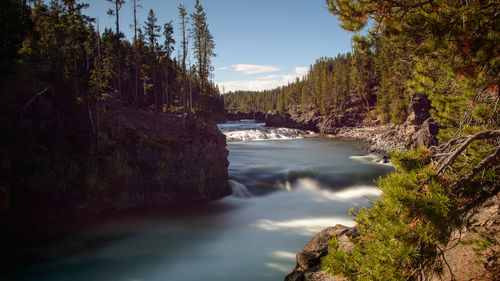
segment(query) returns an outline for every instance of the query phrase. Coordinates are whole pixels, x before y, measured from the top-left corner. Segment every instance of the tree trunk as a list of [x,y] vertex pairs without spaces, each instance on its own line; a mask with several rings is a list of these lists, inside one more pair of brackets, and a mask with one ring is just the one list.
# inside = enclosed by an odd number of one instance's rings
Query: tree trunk
[[136,4],[136,0],[134,0],[134,49],[134,54],[135,74],[135,86],[134,101],[137,105],[139,102],[139,87],[138,82],[139,84],[138,77],[138,68],[137,49],[137,31]]
[[120,41],[119,18],[119,2],[115,0],[116,21],[117,39],[117,66],[118,86],[119,98],[119,102],[122,103],[122,94],[121,75],[121,67],[120,56],[121,58],[120,46],[121,42]]

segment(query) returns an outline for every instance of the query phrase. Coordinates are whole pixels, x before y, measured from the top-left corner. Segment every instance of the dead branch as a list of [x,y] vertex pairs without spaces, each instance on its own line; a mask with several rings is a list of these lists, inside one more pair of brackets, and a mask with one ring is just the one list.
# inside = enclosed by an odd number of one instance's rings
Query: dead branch
[[500,157],[500,146],[498,147],[497,147],[496,151],[484,159],[466,175],[465,175],[463,179],[456,183],[457,186],[462,186],[467,183],[471,181],[476,174],[485,168],[486,168],[492,164],[496,159]]
[[440,167],[437,172],[438,174],[442,173],[445,169],[446,167],[451,166],[457,157],[474,141],[478,140],[496,138],[500,137],[500,129],[492,131],[484,131],[477,134],[468,136],[465,140],[444,162]]
[[23,116],[24,112],[29,105],[38,97],[45,93],[48,89],[49,88],[46,88],[31,98],[22,108],[20,112],[21,114],[21,116]]

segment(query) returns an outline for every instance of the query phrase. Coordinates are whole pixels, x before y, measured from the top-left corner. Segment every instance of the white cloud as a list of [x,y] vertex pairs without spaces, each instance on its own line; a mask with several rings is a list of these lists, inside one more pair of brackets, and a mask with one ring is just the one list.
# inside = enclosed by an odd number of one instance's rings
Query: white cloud
[[275,74],[270,74],[272,75],[268,75],[255,78],[258,80],[269,80],[280,79],[281,77],[281,75]]
[[237,80],[222,82],[217,83],[222,90],[223,86],[226,92],[240,90],[255,91],[259,91],[273,89],[287,84],[293,82],[295,82],[296,78],[301,78],[307,74],[309,67],[296,67],[292,73],[284,74],[275,74],[258,77],[253,80]]
[[235,64],[231,66],[233,67],[235,71],[244,73],[245,74],[255,74],[262,73],[279,71],[280,69],[279,68],[274,66],[260,65],[240,64]]
[[223,70],[228,70],[229,68],[225,66],[223,67],[221,67],[217,70],[225,71]]

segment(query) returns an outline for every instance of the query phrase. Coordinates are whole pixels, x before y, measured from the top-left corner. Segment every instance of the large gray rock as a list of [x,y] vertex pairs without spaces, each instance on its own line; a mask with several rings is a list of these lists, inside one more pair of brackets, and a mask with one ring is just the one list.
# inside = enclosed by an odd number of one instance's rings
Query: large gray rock
[[439,126],[433,118],[429,118],[423,122],[419,130],[414,133],[411,137],[411,141],[410,146],[413,147],[423,146],[427,147],[436,146],[438,143],[437,135],[439,130]]
[[335,226],[324,229],[311,239],[307,244],[296,256],[297,264],[293,272],[286,276],[284,280],[287,281],[297,281],[301,280],[306,281],[339,281],[344,279],[330,276],[325,272],[320,269],[321,258],[328,254],[329,250],[329,242],[334,236],[338,239],[340,248],[348,252],[353,249],[353,245],[350,241],[351,238],[359,236],[356,227],[348,227],[341,225],[337,225]]

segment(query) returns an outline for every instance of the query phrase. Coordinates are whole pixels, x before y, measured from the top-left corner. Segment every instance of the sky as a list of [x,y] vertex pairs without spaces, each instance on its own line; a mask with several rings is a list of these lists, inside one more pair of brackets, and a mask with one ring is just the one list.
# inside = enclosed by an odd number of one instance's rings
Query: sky
[[[223,92],[239,90],[258,90],[272,89],[286,84],[304,76],[312,64],[321,57],[334,57],[338,54],[351,51],[351,33],[341,29],[335,17],[329,13],[324,0],[200,0],[207,14],[207,20],[216,45],[215,50],[216,56],[213,60],[214,69],[212,78]],[[138,4],[142,6],[138,11],[138,22],[143,25],[149,10],[153,9],[161,25],[172,20],[174,24],[176,41],[180,43],[180,29],[178,11],[178,5],[183,4],[189,13],[193,13],[195,0],[138,0]],[[107,27],[115,28],[115,17],[107,15],[106,11],[115,5],[104,0],[83,0],[91,6],[84,13],[98,20],[101,32]],[[120,11],[120,30],[130,41],[133,37],[133,0],[127,0]]]

